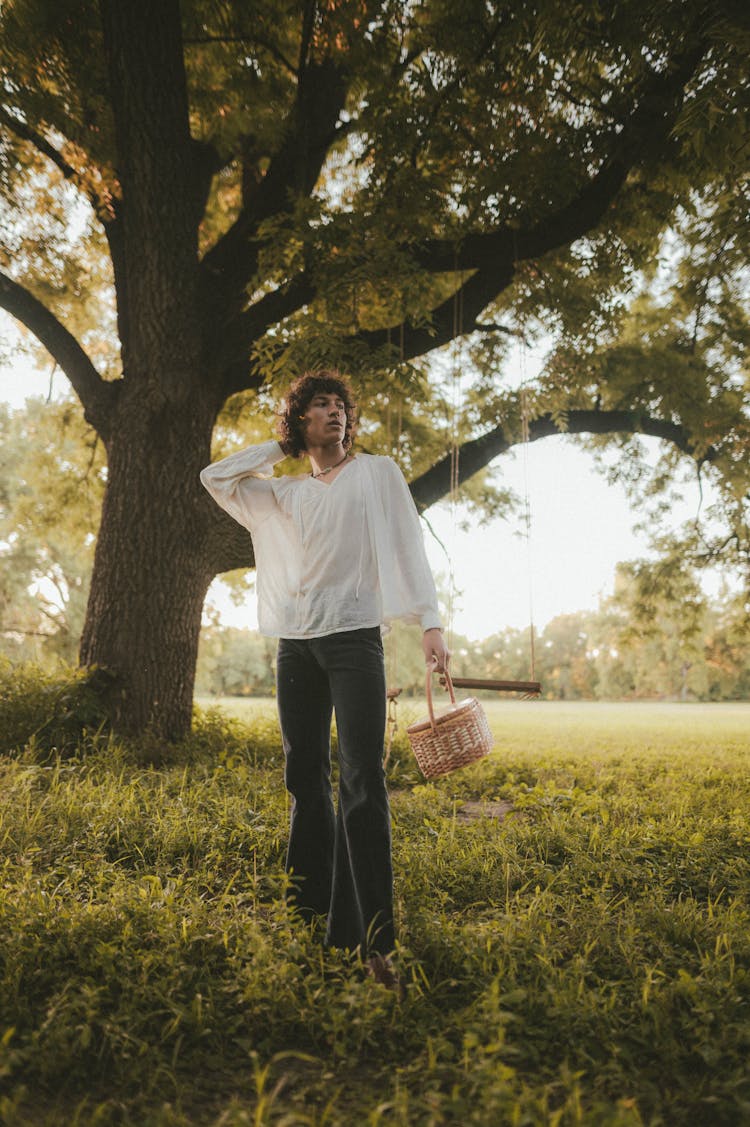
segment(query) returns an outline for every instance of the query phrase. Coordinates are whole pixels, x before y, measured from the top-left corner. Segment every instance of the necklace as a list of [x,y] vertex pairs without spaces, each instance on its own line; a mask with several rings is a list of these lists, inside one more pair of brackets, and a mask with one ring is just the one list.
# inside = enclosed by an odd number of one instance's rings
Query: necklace
[[310,476],[316,479],[327,474],[342,464],[349,456],[348,451],[341,460],[334,464],[316,473],[311,472]]

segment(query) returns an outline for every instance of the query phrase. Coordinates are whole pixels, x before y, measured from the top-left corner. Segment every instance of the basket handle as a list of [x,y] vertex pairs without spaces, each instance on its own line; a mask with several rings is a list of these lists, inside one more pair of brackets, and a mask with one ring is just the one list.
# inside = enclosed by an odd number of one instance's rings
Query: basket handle
[[[429,716],[432,729],[436,729],[432,695],[432,676],[437,670],[438,663],[437,658],[433,656],[431,663],[427,665],[426,678],[426,694]],[[452,681],[449,673],[446,667],[441,676],[441,683],[443,677],[445,680],[445,685],[449,693],[452,705],[456,706],[456,700]]]

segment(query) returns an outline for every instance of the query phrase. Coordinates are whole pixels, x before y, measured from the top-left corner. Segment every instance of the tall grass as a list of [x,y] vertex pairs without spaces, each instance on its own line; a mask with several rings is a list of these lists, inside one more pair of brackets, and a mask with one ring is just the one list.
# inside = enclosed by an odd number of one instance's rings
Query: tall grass
[[[401,731],[388,769],[391,774],[400,966],[409,988],[403,1002],[366,979],[353,956],[322,951],[319,930],[302,926],[285,911],[283,861],[288,813],[272,706],[257,709],[248,726],[199,710],[189,748],[171,750],[158,768],[113,738],[87,736],[83,751],[40,755],[33,741],[0,761],[0,1122],[15,1127],[73,1124],[194,1125],[297,1124],[738,1124],[750,1121],[750,919],[750,706],[609,706],[506,703],[488,706],[498,748],[486,761],[431,785],[419,780]],[[461,818],[468,801],[512,803],[508,818]]]

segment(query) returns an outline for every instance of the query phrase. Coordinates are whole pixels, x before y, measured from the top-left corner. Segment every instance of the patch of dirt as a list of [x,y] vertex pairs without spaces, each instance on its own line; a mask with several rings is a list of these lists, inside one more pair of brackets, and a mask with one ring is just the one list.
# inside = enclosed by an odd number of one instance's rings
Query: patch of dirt
[[456,821],[471,822],[485,817],[494,818],[501,822],[514,808],[512,803],[505,801],[480,801],[470,800],[462,803],[456,812]]

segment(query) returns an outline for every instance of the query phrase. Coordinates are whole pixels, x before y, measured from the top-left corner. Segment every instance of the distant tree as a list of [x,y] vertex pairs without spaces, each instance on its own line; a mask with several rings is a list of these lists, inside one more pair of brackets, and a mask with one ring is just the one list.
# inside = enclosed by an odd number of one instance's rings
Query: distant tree
[[695,576],[683,566],[647,561],[637,561],[618,564],[614,594],[604,602],[606,631],[592,632],[599,651],[599,664],[603,669],[601,684],[605,696],[612,695],[612,672],[607,673],[607,665],[615,664],[618,695],[625,696],[682,699],[705,696],[707,688],[704,660],[704,639],[707,623],[706,599]]
[[[445,456],[445,396],[427,382],[424,357],[462,336],[481,376],[454,435],[461,446],[460,477],[466,481],[523,436],[519,396],[500,387],[501,364],[520,325],[558,327],[567,343],[610,328],[614,300],[649,257],[679,204],[739,168],[746,97],[747,23],[735,4],[688,0],[660,5],[628,0],[611,11],[592,1],[570,9],[542,2],[499,7],[471,2],[253,4],[131,0],[20,0],[0,10],[0,189],[5,206],[0,303],[45,346],[69,379],[107,453],[107,478],[80,654],[82,664],[104,664],[115,676],[111,704],[117,729],[179,737],[189,728],[202,603],[213,576],[253,564],[251,539],[201,492],[197,473],[210,459],[213,427],[236,396],[252,414],[267,380],[277,389],[302,366],[330,360],[362,375],[367,447],[387,449],[388,418],[402,417],[399,452],[420,506],[430,505],[450,488],[450,459]],[[549,386],[530,401],[529,438],[555,433],[649,432],[692,454],[703,440],[677,412],[655,413],[640,392],[596,397],[584,372],[554,398]]]
[[87,427],[75,403],[49,404],[31,399],[24,410],[12,411],[0,404],[0,648],[8,656],[48,663],[56,658],[75,663],[84,621],[89,583],[106,476],[104,449],[95,432]]
[[717,605],[710,606],[705,652],[706,676],[709,699],[722,700],[750,700],[750,608],[745,599],[735,595],[725,598]]
[[540,634],[536,667],[537,676],[542,683],[545,696],[556,699],[590,699],[595,695],[596,683],[596,668],[590,649],[591,614],[586,611],[555,616]]
[[270,640],[261,636],[254,630],[214,626],[204,628],[199,648],[196,679],[196,691],[216,695],[247,696],[269,696],[273,694],[275,685],[274,669],[275,647]]
[[465,645],[459,649],[456,658],[457,667],[468,667],[473,675],[493,679],[511,679],[526,680],[530,679],[531,645],[529,629],[505,628],[480,641]]

